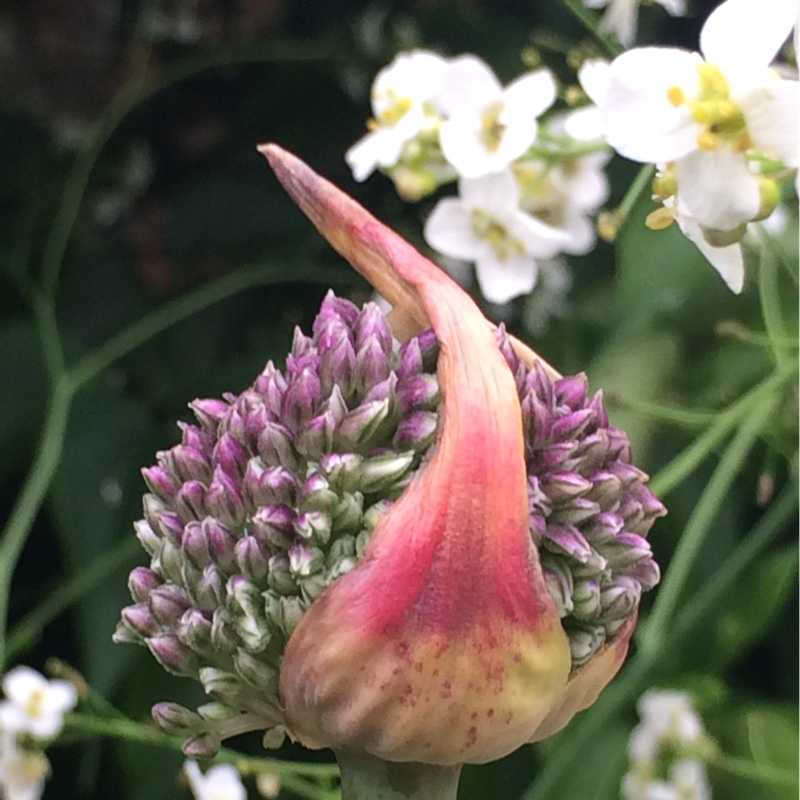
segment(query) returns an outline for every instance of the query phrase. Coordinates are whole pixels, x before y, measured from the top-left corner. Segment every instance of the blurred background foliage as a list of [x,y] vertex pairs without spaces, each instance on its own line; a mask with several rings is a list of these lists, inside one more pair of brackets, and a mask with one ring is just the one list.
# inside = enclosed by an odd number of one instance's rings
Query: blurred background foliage
[[[75,667],[97,693],[134,720],[147,721],[151,704],[163,699],[198,703],[198,688],[166,674],[143,648],[111,645],[111,633],[127,597],[126,572],[144,559],[132,532],[144,486],[138,469],[179,439],[176,421],[188,418],[187,401],[245,388],[269,358],[281,363],[296,324],[308,326],[328,286],[361,302],[370,291],[326,246],[279,188],[254,146],[269,139],[290,148],[422,248],[421,223],[434,201],[404,205],[383,176],[355,185],[342,154],[363,133],[371,78],[400,50],[422,45],[447,53],[476,52],[506,81],[524,70],[523,56],[542,58],[567,85],[574,81],[566,51],[600,52],[598,43],[556,0],[410,0],[398,3],[282,0],[58,0],[10,0],[0,10],[0,515],[8,521],[0,551],[0,593],[9,597],[5,659],[41,668],[54,656]],[[745,293],[733,297],[692,245],[675,229],[653,234],[642,224],[651,203],[640,200],[618,240],[571,261],[572,283],[566,305],[548,324],[525,299],[503,309],[486,307],[564,372],[586,371],[594,388],[604,388],[614,422],[629,431],[638,463],[652,474],[670,513],[651,533],[652,544],[667,577],[655,610],[649,595],[627,668],[596,705],[555,738],[490,765],[465,769],[460,798],[617,798],[636,697],[650,685],[690,690],[723,753],[751,765],[749,775],[722,768],[712,770],[716,798],[796,797],[797,785],[768,775],[797,769],[797,424],[796,401],[797,282],[796,199],[787,206],[789,222],[760,261],[751,260]],[[176,783],[181,757],[176,751],[73,729],[56,749],[46,798],[167,798],[188,796]],[[643,14],[639,41],[694,46],[708,7],[698,3],[684,20],[653,9]],[[612,167],[613,200],[619,202],[636,171],[617,158]],[[287,744],[282,759],[331,760]],[[260,755],[257,735],[233,745]]]

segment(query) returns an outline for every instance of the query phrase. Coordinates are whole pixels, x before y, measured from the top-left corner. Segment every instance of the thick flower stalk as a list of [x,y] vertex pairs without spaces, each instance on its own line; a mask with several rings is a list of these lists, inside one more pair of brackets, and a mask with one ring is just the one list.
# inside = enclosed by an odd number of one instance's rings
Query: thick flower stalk
[[329,294],[308,338],[298,332],[284,372],[270,364],[245,393],[192,403],[198,425],[183,425],[183,439],[144,473],[150,488],[138,534],[152,561],[130,575],[135,604],[124,611],[116,638],[144,643],[169,670],[199,679],[216,703],[193,712],[168,703],[153,710],[162,727],[190,735],[189,753],[210,752],[223,736],[249,729],[286,732],[309,747],[333,747],[343,763],[416,762],[448,768],[492,760],[561,729],[576,712],[592,703],[623,662],[643,591],[657,583],[658,575],[645,535],[664,509],[644,485],[646,475],[632,465],[627,436],[610,426],[599,395],[588,396],[585,377],[563,378],[484,318],[464,290],[350,199],[289,154],[270,144],[262,149],[282,183],[323,234],[393,305],[386,321],[370,303],[361,310]]

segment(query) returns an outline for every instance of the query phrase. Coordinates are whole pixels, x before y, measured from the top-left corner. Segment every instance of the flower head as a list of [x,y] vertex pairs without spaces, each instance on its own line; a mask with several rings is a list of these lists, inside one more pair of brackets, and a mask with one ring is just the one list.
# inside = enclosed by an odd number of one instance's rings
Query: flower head
[[764,10],[748,0],[726,0],[708,17],[701,34],[701,54],[672,48],[647,47],[627,51],[612,62],[602,104],[607,141],[621,154],[637,161],[673,165],[677,188],[687,215],[700,226],[712,246],[721,233],[742,237],[746,223],[769,216],[777,201],[777,186],[798,164],[798,82],[782,79],[768,66],[794,25],[797,4],[792,0],[772,0]]
[[434,103],[448,63],[443,58],[432,52],[417,50],[398,55],[393,62],[379,72],[373,84],[371,94],[373,117],[369,125],[371,131],[347,151],[345,158],[357,181],[364,181],[377,167],[390,168],[400,162],[404,147],[425,131],[437,132],[439,117]]
[[534,141],[537,131],[537,119],[556,99],[556,87],[552,74],[546,70],[540,70],[518,78],[504,89],[490,68],[476,56],[463,56],[452,61],[445,72],[437,103],[445,118],[440,127],[440,139],[443,155],[461,177],[472,179],[503,170],[515,159],[522,155]]
[[0,727],[14,733],[27,733],[35,738],[47,739],[59,734],[63,723],[63,713],[73,708],[77,702],[77,693],[75,687],[67,681],[59,680],[48,681],[39,673],[29,667],[19,666],[7,673],[3,678],[2,684],[6,699],[0,702]]
[[15,733],[0,726],[0,796],[7,800],[39,800],[43,792],[45,783],[50,771],[50,765],[45,755],[39,751],[22,749],[17,745]]
[[329,294],[309,336],[297,333],[284,373],[271,365],[243,395],[194,402],[198,426],[184,426],[184,439],[144,473],[151,491],[137,532],[152,561],[130,575],[135,604],[124,610],[116,639],[144,643],[169,670],[199,679],[216,702],[195,712],[164,702],[153,710],[160,727],[190,736],[189,753],[211,753],[222,737],[250,729],[285,730],[309,747],[364,751],[387,760],[447,764],[488,761],[560,729],[577,711],[591,704],[622,663],[636,618],[639,596],[659,578],[645,535],[663,508],[643,485],[645,475],[631,465],[627,437],[609,425],[599,396],[589,397],[584,377],[562,378],[528,353],[523,361],[504,332],[495,331],[456,283],[356,204],[287,152],[271,144],[262,148],[284,186],[335,248],[353,263],[393,306],[389,324],[371,304],[361,310]]
[[504,303],[516,296],[530,292],[536,283],[537,258],[549,258],[568,245],[568,235],[543,222],[522,209],[519,185],[510,169],[472,180],[464,178],[459,181],[459,197],[441,199],[425,224],[425,237],[430,245],[447,256],[475,262],[477,277],[483,294],[491,302]]

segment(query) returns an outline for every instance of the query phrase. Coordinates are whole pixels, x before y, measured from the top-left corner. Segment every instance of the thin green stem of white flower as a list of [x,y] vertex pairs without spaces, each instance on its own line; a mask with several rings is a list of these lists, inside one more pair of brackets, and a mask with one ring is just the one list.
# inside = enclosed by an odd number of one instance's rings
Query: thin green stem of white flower
[[780,343],[788,337],[783,318],[781,291],[777,259],[774,250],[765,243],[761,249],[758,276],[759,295],[765,328],[771,344],[771,351],[773,359],[778,367],[785,367],[790,356]]
[[599,22],[599,17],[585,6],[581,0],[561,0],[561,4],[577,19],[581,22],[584,26],[604,48],[609,57],[613,57],[620,54],[624,50],[614,36],[607,33],[601,29]]
[[798,786],[798,776],[796,770],[778,767],[738,758],[723,756],[719,756],[709,761],[710,765],[727,773],[756,782],[770,785],[776,787],[786,787],[792,789],[795,794]]

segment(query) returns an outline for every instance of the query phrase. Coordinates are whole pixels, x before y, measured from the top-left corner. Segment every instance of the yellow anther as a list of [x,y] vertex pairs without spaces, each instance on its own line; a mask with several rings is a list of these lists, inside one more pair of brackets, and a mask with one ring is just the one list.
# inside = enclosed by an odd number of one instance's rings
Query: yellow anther
[[471,214],[471,221],[473,232],[478,236],[488,241],[498,258],[503,261],[511,257],[523,255],[525,251],[522,241],[509,232],[507,228],[492,215],[482,209],[474,209]]
[[702,131],[697,137],[697,144],[700,149],[707,151],[714,151],[718,149],[719,144],[717,136],[709,131]]
[[679,86],[673,85],[667,89],[667,98],[671,105],[678,107],[684,103],[685,99],[685,94]]
[[381,125],[379,121],[374,118],[370,118],[367,122],[366,126],[369,131],[374,132],[380,129]]
[[481,141],[488,150],[493,152],[499,149],[507,126],[500,121],[500,116],[504,109],[504,105],[500,100],[488,106],[482,116],[481,123]]
[[737,106],[729,100],[722,100],[717,103],[716,112],[717,115],[720,120],[727,120],[732,118],[740,112]]
[[664,172],[659,172],[654,179],[652,185],[653,194],[658,198],[662,200],[671,197],[675,195],[677,191],[677,181],[673,170]]
[[695,121],[702,125],[708,125],[715,121],[715,117],[716,103],[712,102],[696,102],[691,105],[692,111],[692,116]]
[[732,147],[734,152],[743,153],[753,148],[753,144],[752,141],[747,131],[743,131],[733,140]]
[[620,214],[618,210],[601,212],[598,216],[596,224],[597,235],[606,242],[614,242],[618,236],[621,225],[624,221],[624,217]]
[[411,98],[400,97],[396,97],[394,92],[390,92],[389,95],[392,101],[390,105],[380,113],[380,120],[384,125],[391,126],[395,125],[409,111],[413,104]]
[[674,213],[672,209],[663,206],[648,214],[645,222],[648,228],[652,230],[663,230],[671,226],[674,221]]
[[728,85],[726,80],[719,68],[705,62],[701,62],[697,67],[701,88],[711,94],[727,98],[728,94]]

